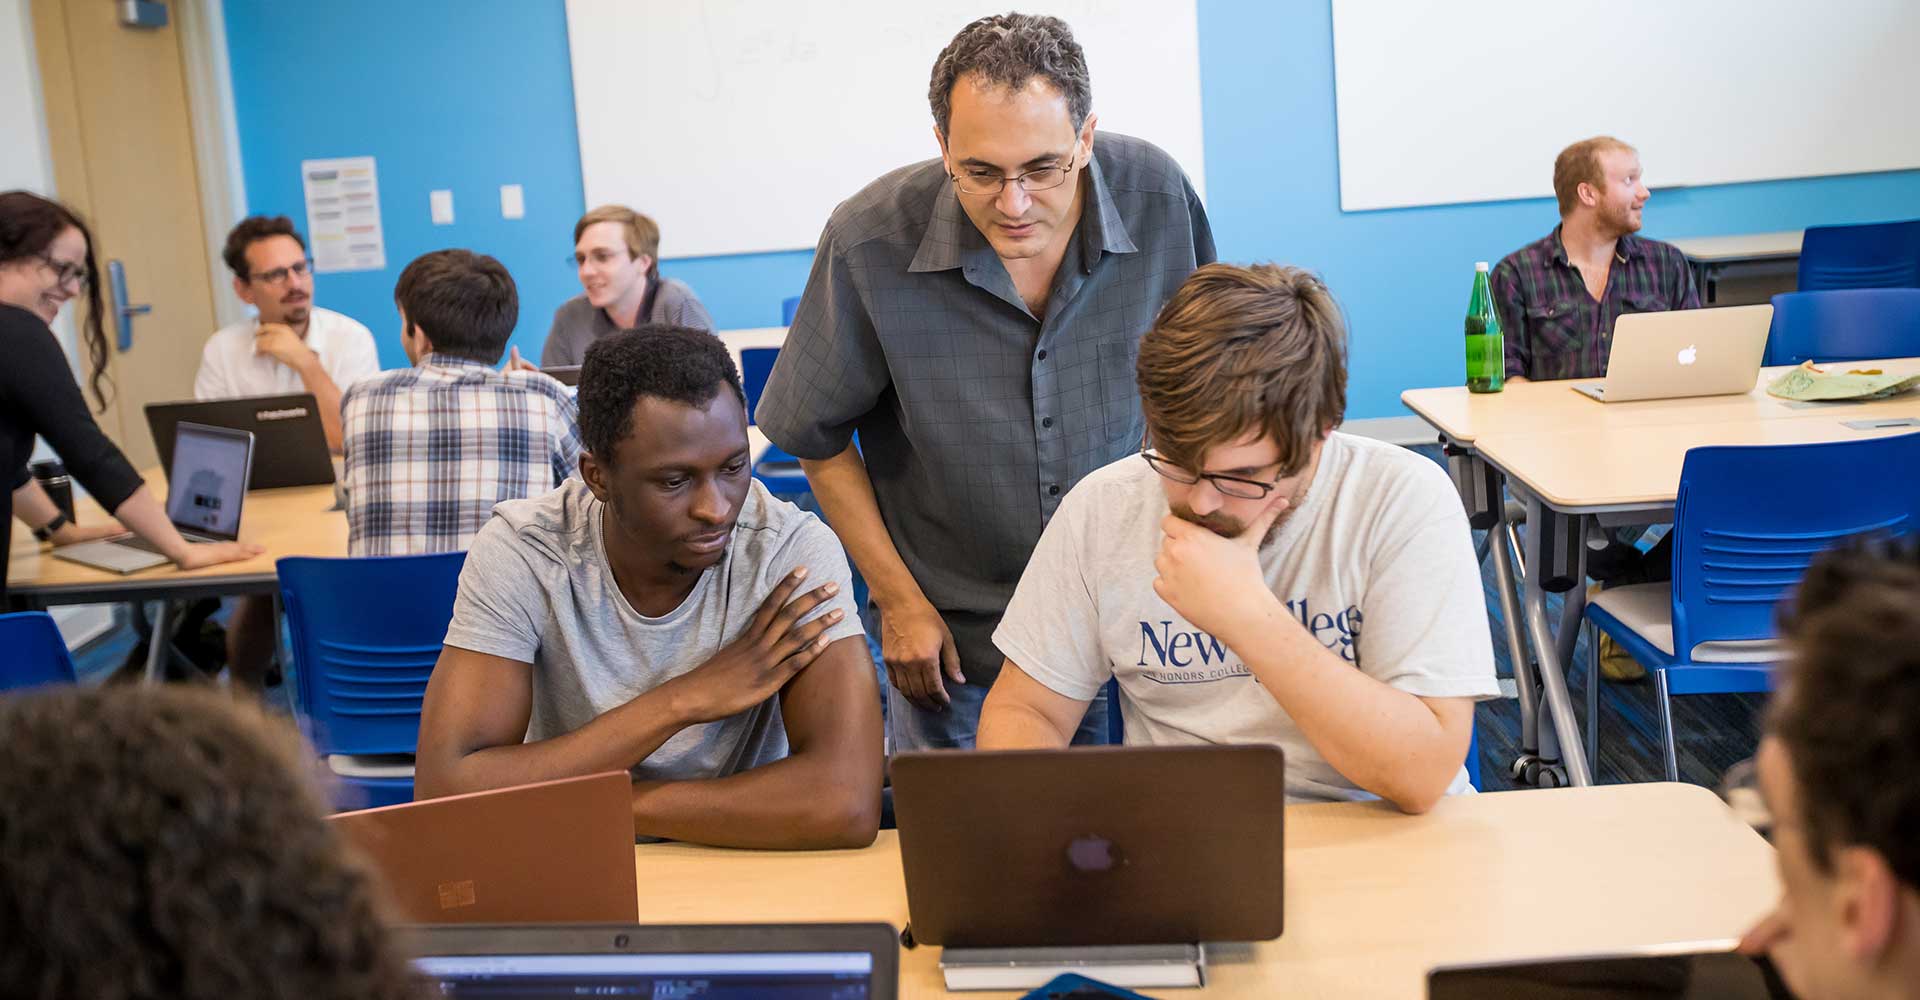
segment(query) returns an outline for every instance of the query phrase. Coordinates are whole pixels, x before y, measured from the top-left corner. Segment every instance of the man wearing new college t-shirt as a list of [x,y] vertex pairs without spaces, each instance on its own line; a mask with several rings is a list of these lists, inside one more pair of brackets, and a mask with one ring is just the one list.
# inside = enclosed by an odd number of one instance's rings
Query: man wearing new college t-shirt
[[1475,701],[1497,694],[1485,605],[1465,514],[1443,469],[1406,449],[1336,432],[1345,403],[1345,333],[1337,305],[1319,279],[1295,267],[1214,265],[1198,269],[1172,297],[1142,341],[1137,368],[1149,448],[1088,475],[1067,497],[1046,529],[993,639],[1007,660],[983,707],[977,743],[983,749],[1066,746],[1086,704],[1110,676],[1118,679],[1127,744],[1265,743],[1285,748],[1290,800],[1383,798],[1412,813],[1469,788],[1464,767]]

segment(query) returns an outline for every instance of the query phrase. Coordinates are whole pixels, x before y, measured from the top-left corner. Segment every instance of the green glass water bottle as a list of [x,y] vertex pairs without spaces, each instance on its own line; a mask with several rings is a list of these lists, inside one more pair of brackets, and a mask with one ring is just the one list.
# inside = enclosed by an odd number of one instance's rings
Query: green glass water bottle
[[1493,306],[1489,284],[1489,264],[1482,261],[1475,264],[1475,277],[1465,323],[1467,387],[1473,393],[1492,393],[1501,391],[1504,384],[1504,340],[1497,313]]

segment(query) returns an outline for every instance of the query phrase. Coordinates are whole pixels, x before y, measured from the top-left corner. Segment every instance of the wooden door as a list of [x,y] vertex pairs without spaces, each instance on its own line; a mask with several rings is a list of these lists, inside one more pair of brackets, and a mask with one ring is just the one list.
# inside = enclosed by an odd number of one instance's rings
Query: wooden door
[[[121,26],[118,4],[100,0],[31,0],[34,28],[58,198],[85,216],[93,232],[108,316],[102,318],[111,344],[113,401],[99,422],[139,469],[153,467],[158,460],[142,409],[146,403],[190,398],[202,347],[215,328],[214,288],[204,236],[191,121],[177,24],[155,29]],[[128,302],[152,307],[132,320],[130,334],[114,311],[108,261],[123,263]]]

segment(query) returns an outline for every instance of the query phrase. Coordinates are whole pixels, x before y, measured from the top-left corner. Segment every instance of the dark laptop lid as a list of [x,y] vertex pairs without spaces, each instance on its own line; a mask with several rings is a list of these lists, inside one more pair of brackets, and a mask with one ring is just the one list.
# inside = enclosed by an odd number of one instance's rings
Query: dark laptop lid
[[1272,939],[1282,932],[1285,767],[1281,749],[1271,746],[1197,746],[1189,747],[1093,747],[1054,751],[908,753],[895,756],[891,771],[912,931],[918,942],[974,948],[1085,945],[1162,944]]
[[1715,950],[1699,950],[1695,944],[1646,948],[1644,953],[1579,956],[1435,968],[1428,974],[1427,993],[1428,1000],[1481,1000],[1492,996],[1506,1000],[1601,1000],[1605,998],[1662,998],[1666,1000],[1792,1000],[1792,995],[1767,959],[1736,954],[1723,946]]
[[509,925],[418,928],[406,932],[406,945],[418,969],[450,1000],[466,997],[512,997],[526,1000],[593,995],[747,1000],[893,1000],[897,991],[898,934],[886,924],[832,924],[647,926],[606,924],[534,927]]
[[256,456],[248,488],[261,489],[331,484],[334,480],[333,466],[315,396],[303,393],[196,401],[179,401],[148,404],[144,409],[163,468],[171,473],[176,427],[183,421],[249,431],[256,437]]
[[253,435],[244,431],[183,422],[177,426],[174,464],[168,474],[167,513],[178,530],[218,540],[237,540],[254,450]]
[[329,820],[375,864],[405,919],[423,923],[476,923],[629,922],[638,918],[630,776],[624,770],[599,774],[446,797],[334,815]]

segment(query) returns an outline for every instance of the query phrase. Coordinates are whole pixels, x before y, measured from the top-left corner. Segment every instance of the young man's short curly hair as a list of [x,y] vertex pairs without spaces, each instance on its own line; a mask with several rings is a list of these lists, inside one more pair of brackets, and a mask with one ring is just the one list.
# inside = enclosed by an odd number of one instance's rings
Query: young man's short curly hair
[[1175,464],[1198,471],[1208,450],[1237,442],[1251,433],[1265,433],[1277,444],[1283,476],[1298,474],[1311,458],[1313,445],[1343,421],[1347,375],[1346,327],[1337,303],[1319,277],[1298,267],[1263,264],[1244,266],[1216,263],[1200,267],[1175,291],[1140,342],[1136,374],[1151,445]]
[[651,324],[601,337],[588,348],[583,361],[578,388],[579,427],[585,448],[599,463],[612,464],[618,444],[632,432],[633,409],[641,397],[652,397],[699,408],[707,407],[724,386],[745,405],[745,397],[738,371],[723,342],[704,330],[660,324]]
[[1920,889],[1920,786],[1902,772],[1920,758],[1920,538],[1855,540],[1815,559],[1780,615],[1781,633],[1792,651],[1768,725],[1787,753],[1812,859],[1825,869],[1838,848],[1860,844],[1880,853],[1905,885]]
[[254,243],[275,236],[284,236],[292,238],[305,250],[306,244],[290,218],[284,215],[268,217],[255,215],[244,219],[230,231],[223,249],[223,259],[233,274],[243,280],[250,279],[250,273],[245,251]]
[[312,761],[289,727],[216,692],[183,688],[70,688],[0,698],[0,915],[0,995],[12,998],[237,1000],[241,998],[395,999],[423,996],[423,986],[393,946],[371,876],[326,821]]

